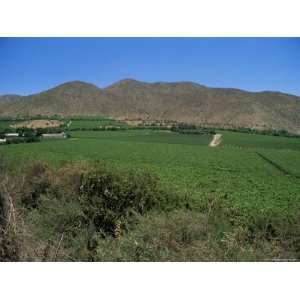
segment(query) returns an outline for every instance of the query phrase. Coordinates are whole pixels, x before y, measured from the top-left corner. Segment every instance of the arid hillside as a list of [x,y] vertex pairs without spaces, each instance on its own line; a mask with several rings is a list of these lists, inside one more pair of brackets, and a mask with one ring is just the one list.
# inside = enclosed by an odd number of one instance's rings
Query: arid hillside
[[169,83],[163,82],[149,83],[126,79],[102,89],[94,85],[78,81],[66,83],[41,93],[28,96],[0,96],[0,116],[23,115],[34,115],[38,114],[49,115],[57,114],[64,115],[104,115],[124,119],[134,119],[138,118],[147,119],[164,119],[222,126],[236,126],[256,128],[264,128],[283,129],[293,132],[300,132],[300,97],[277,92],[260,92],[256,93],[235,89],[211,88],[191,82],[183,82]]

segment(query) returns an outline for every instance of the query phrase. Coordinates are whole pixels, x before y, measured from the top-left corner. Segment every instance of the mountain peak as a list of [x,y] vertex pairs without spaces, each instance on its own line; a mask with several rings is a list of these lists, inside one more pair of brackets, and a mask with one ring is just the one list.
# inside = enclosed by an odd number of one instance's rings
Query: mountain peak
[[86,91],[97,91],[101,89],[96,86],[96,85],[85,82],[83,81],[76,80],[72,81],[66,82],[49,89],[45,91],[40,93],[40,94],[44,94],[50,92],[56,92],[71,93],[75,93],[79,92],[83,90]]
[[108,89],[110,87],[117,86],[134,85],[145,84],[144,82],[129,78],[125,78],[125,79],[120,80],[114,83],[109,86],[108,85]]
[[148,82],[140,81],[130,78],[125,78],[114,83],[107,87],[105,88],[109,89],[122,87],[121,88],[127,87],[148,86],[146,87],[155,86],[167,86],[171,87],[182,86],[198,88],[206,88],[206,86],[190,81],[166,82],[168,81]]
[[94,87],[99,88],[96,85],[82,81],[78,80],[76,80],[72,81],[66,82],[57,86],[56,87],[56,88],[67,87]]

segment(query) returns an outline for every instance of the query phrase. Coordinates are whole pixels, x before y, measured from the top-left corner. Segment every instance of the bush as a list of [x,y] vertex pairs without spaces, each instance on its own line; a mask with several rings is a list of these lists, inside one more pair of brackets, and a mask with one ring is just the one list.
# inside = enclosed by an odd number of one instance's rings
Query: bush
[[202,214],[193,212],[180,210],[167,213],[153,214],[144,217],[140,217],[138,223],[133,230],[119,239],[104,239],[99,238],[96,252],[95,259],[99,261],[207,261],[214,260],[215,254],[212,247],[209,247],[208,240],[209,233],[207,216]]
[[39,199],[42,194],[46,194],[52,183],[50,175],[51,171],[49,167],[46,163],[40,162],[35,162],[25,168],[24,175],[24,179],[22,188],[21,201],[24,206],[28,208],[37,208],[39,204]]
[[10,231],[6,231],[2,228],[0,228],[0,262],[10,262],[19,261],[20,256],[20,252],[18,240],[17,236],[14,233]]
[[183,123],[179,123],[175,125],[174,124],[171,128],[171,131],[183,134],[195,134],[202,135],[206,134],[211,135],[216,134],[216,132],[213,128],[209,128],[198,126],[191,124]]
[[158,180],[152,175],[148,173],[138,172],[139,173],[110,171],[102,169],[98,169],[90,173],[86,174],[83,178],[80,190],[80,197],[82,206],[88,219],[92,220],[96,230],[100,230],[110,234],[115,235],[117,230],[121,228],[126,228],[128,220],[138,214],[143,214],[151,209],[159,207],[162,199],[162,193],[158,185]]
[[[161,189],[158,179],[150,173],[140,171],[136,173],[124,170],[110,170],[100,165],[79,164],[67,165],[57,170],[50,168],[47,164],[36,162],[26,167],[21,171],[23,180],[20,186],[20,204],[25,216],[26,223],[31,229],[35,238],[48,245],[52,254],[45,256],[47,260],[51,260],[57,242],[63,234],[64,252],[66,256],[59,256],[63,260],[71,258],[77,260],[94,260],[94,248],[98,245],[95,237],[99,234],[104,238],[117,237],[127,232],[129,226],[136,223],[139,215],[142,215],[151,210],[169,210],[179,204],[181,198]],[[42,249],[39,257],[44,257]]]
[[[254,231],[249,227],[260,221],[254,219],[254,224],[249,223],[240,226],[234,225],[228,226],[229,222],[228,216],[222,215],[228,225],[222,228],[223,220],[216,223],[216,218],[205,213],[200,213],[183,210],[179,210],[166,213],[152,213],[147,216],[140,216],[137,223],[130,231],[117,239],[110,237],[104,239],[99,235],[97,240],[98,244],[95,252],[94,259],[98,261],[214,261],[261,261],[281,259],[286,260],[299,260],[300,256],[299,225],[292,225],[288,231],[290,235],[282,234],[286,231],[285,226],[282,222],[278,228],[281,233],[276,236],[269,236],[265,228],[265,224],[272,224],[272,220],[264,223],[262,227],[258,226],[254,227]],[[214,216],[214,210],[210,213]]]

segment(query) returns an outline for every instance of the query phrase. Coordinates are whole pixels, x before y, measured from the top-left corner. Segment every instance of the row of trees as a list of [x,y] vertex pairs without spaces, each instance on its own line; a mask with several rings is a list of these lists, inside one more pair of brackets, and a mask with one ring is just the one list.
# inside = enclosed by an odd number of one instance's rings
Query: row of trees
[[66,129],[69,131],[112,131],[129,130],[133,130],[137,129],[142,130],[142,129],[161,130],[169,130],[171,129],[167,126],[147,125],[140,125],[134,126],[130,125],[122,126],[113,126],[109,125],[111,126],[90,127],[79,127]]
[[179,123],[177,124],[172,126],[171,131],[187,134],[214,134],[217,132],[215,131],[225,130],[235,132],[254,134],[268,135],[273,136],[294,137],[300,137],[298,134],[292,133],[285,130],[265,129],[256,129],[244,127],[231,128],[215,127],[206,127],[198,126],[194,124],[184,123]]
[[238,127],[240,128],[235,128],[227,129],[225,130],[236,132],[246,133],[253,134],[257,134],[274,136],[293,137],[300,137],[298,134],[289,132],[285,130],[266,129],[258,129],[246,128]]
[[193,124],[184,123],[180,123],[176,125],[174,125],[171,127],[171,131],[176,132],[183,134],[202,134],[200,135],[207,134],[214,134],[216,133],[215,129],[212,128],[200,127]]

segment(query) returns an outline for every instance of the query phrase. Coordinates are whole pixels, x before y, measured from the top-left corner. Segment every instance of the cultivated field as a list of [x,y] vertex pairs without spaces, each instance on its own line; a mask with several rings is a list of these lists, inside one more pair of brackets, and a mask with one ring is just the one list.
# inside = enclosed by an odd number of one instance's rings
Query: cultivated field
[[81,118],[83,119],[78,118],[74,118],[69,121],[71,121],[69,127],[70,130],[75,129],[86,129],[99,128],[103,126],[123,126],[127,124],[120,122],[113,119],[102,117],[104,118],[99,118],[95,119],[91,118]]
[[[160,130],[155,126],[150,129],[130,126],[108,118],[79,118],[62,119],[63,126],[56,129],[44,128],[27,132],[27,142],[17,143],[13,140],[9,143],[0,145],[0,261],[216,261],[300,260],[299,239],[300,231],[299,221],[300,209],[300,138],[265,135],[217,130],[184,130],[180,133],[164,128]],[[55,134],[56,130],[67,132],[69,138],[45,140],[39,133]],[[4,134],[12,121],[1,120],[2,138],[10,138]],[[221,143],[214,147],[209,146],[214,134],[221,134]]]
[[11,127],[10,126],[12,123],[12,121],[6,120],[0,120],[0,130],[6,129]]
[[223,142],[220,147],[213,148],[207,147],[212,136],[206,135],[185,135],[163,131],[139,130],[131,130],[127,131],[80,131],[72,132],[70,139],[20,145],[9,145],[0,147],[0,154],[10,158],[15,161],[22,160],[44,160],[56,166],[63,164],[69,161],[90,160],[99,160],[110,166],[134,169],[144,168],[157,174],[163,183],[170,188],[193,197],[195,205],[208,198],[220,199],[231,202],[234,207],[256,214],[267,211],[275,211],[283,214],[295,212],[295,208],[300,209],[300,139],[294,138],[277,137],[227,132],[222,132]]

